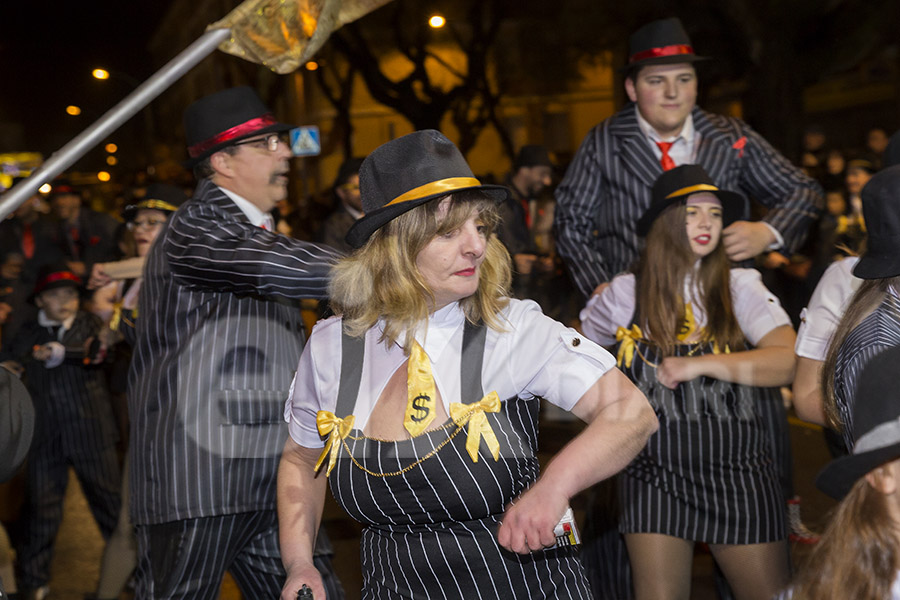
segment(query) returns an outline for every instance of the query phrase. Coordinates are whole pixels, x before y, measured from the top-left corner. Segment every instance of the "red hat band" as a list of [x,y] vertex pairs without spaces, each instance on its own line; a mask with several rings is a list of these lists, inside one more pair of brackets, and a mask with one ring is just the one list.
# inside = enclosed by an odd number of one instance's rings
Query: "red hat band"
[[213,137],[188,148],[189,155],[193,158],[199,156],[211,148],[227,142],[233,140],[250,135],[254,132],[269,126],[277,124],[277,122],[273,115],[268,113],[240,124],[220,133]]
[[679,44],[653,48],[636,53],[630,57],[629,64],[648,59],[671,56],[682,55],[694,55],[694,51],[692,45]]

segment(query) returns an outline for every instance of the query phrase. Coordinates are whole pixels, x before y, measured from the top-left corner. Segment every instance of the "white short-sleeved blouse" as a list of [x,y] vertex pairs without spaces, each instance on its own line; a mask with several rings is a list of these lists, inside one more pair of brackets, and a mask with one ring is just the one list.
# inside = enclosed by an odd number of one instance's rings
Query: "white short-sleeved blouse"
[[[762,282],[760,273],[753,269],[734,268],[729,271],[734,314],[740,328],[749,343],[755,346],[769,332],[779,326],[792,324],[776,296],[769,291]],[[614,278],[610,284],[601,294],[592,297],[580,314],[583,330],[587,336],[605,347],[616,342],[615,336],[618,326],[627,327],[632,323],[635,307],[635,274],[623,274]],[[695,300],[696,292],[695,287],[686,282],[684,292],[686,302],[691,302],[694,318],[698,329],[706,326],[706,315],[703,306]]]
[[840,321],[849,301],[863,280],[852,275],[852,270],[858,261],[858,257],[848,257],[831,264],[824,273],[811,296],[807,306],[801,313],[801,321],[795,346],[795,355],[824,362],[827,352],[829,342]]
[[[502,314],[503,332],[487,329],[482,377],[485,394],[495,390],[501,399],[539,396],[569,411],[589,388],[610,369],[615,367],[615,358],[603,349],[573,330],[544,315],[536,303],[512,299]],[[333,317],[315,325],[301,357],[284,412],[292,440],[307,448],[323,447],[324,443],[316,428],[316,415],[319,410],[334,411],[340,382],[341,358],[341,318]],[[432,314],[426,327],[421,328],[415,337],[430,359],[436,385],[448,414],[450,402],[474,402],[478,399],[460,399],[460,355],[465,317],[455,302]],[[407,359],[399,345],[386,346],[378,341],[382,331],[379,325],[366,332],[365,341],[365,356],[356,408],[354,412],[356,429],[363,430],[374,406],[392,375]]]

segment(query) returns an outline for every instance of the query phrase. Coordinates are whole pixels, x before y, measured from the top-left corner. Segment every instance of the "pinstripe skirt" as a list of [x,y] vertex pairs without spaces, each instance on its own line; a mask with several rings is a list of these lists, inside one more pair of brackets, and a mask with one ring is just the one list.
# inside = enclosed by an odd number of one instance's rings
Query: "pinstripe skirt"
[[[584,599],[592,597],[576,549],[569,547],[520,555],[503,550],[497,543],[497,530],[506,505],[537,479],[539,468],[536,457],[538,399],[504,401],[500,412],[486,415],[501,445],[500,460],[495,462],[483,442],[478,462],[474,463],[465,449],[466,429],[448,441],[456,426],[433,430],[406,441],[382,441],[361,437],[357,430],[346,439],[357,467],[343,449],[329,480],[333,495],[349,515],[365,525],[360,544],[364,600],[380,600],[400,598],[473,599],[523,598]],[[420,459],[439,448],[433,456],[416,464]]]
[[[660,359],[656,347],[640,341],[632,365],[624,370],[647,397],[655,409],[660,426],[642,451],[622,473],[619,490],[621,504],[620,531],[624,533],[659,533],[690,540],[716,544],[749,544],[785,540],[785,504],[760,403],[777,401],[768,395],[779,394],[778,388],[758,388],[702,377],[681,384],[671,391],[657,381],[654,367],[643,360],[658,364]],[[676,356],[709,352],[711,347],[684,345],[676,349]]]

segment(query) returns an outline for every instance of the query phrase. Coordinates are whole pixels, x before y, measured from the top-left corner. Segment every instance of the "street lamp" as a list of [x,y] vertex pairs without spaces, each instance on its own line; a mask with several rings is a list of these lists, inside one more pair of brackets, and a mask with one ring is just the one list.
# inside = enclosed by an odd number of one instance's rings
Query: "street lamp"
[[108,71],[104,69],[100,68],[95,68],[92,72],[93,77],[99,80],[104,80],[109,79],[110,75]]
[[71,115],[72,116],[79,116],[82,112],[81,108],[75,105],[68,105],[65,110],[67,114]]
[[439,14],[435,14],[430,17],[428,22],[429,26],[436,29],[441,28],[446,24],[446,20],[443,16]]

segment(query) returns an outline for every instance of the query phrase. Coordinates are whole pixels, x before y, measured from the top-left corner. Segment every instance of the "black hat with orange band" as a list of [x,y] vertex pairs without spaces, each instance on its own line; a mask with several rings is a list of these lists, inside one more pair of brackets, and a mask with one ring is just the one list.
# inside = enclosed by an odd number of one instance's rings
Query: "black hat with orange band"
[[450,140],[437,130],[421,130],[384,143],[365,158],[359,170],[361,202],[365,215],[354,223],[345,239],[354,248],[362,247],[375,231],[402,214],[433,199],[468,190],[481,190],[499,202],[508,198],[511,192],[502,185],[482,184],[474,175],[462,154]]

